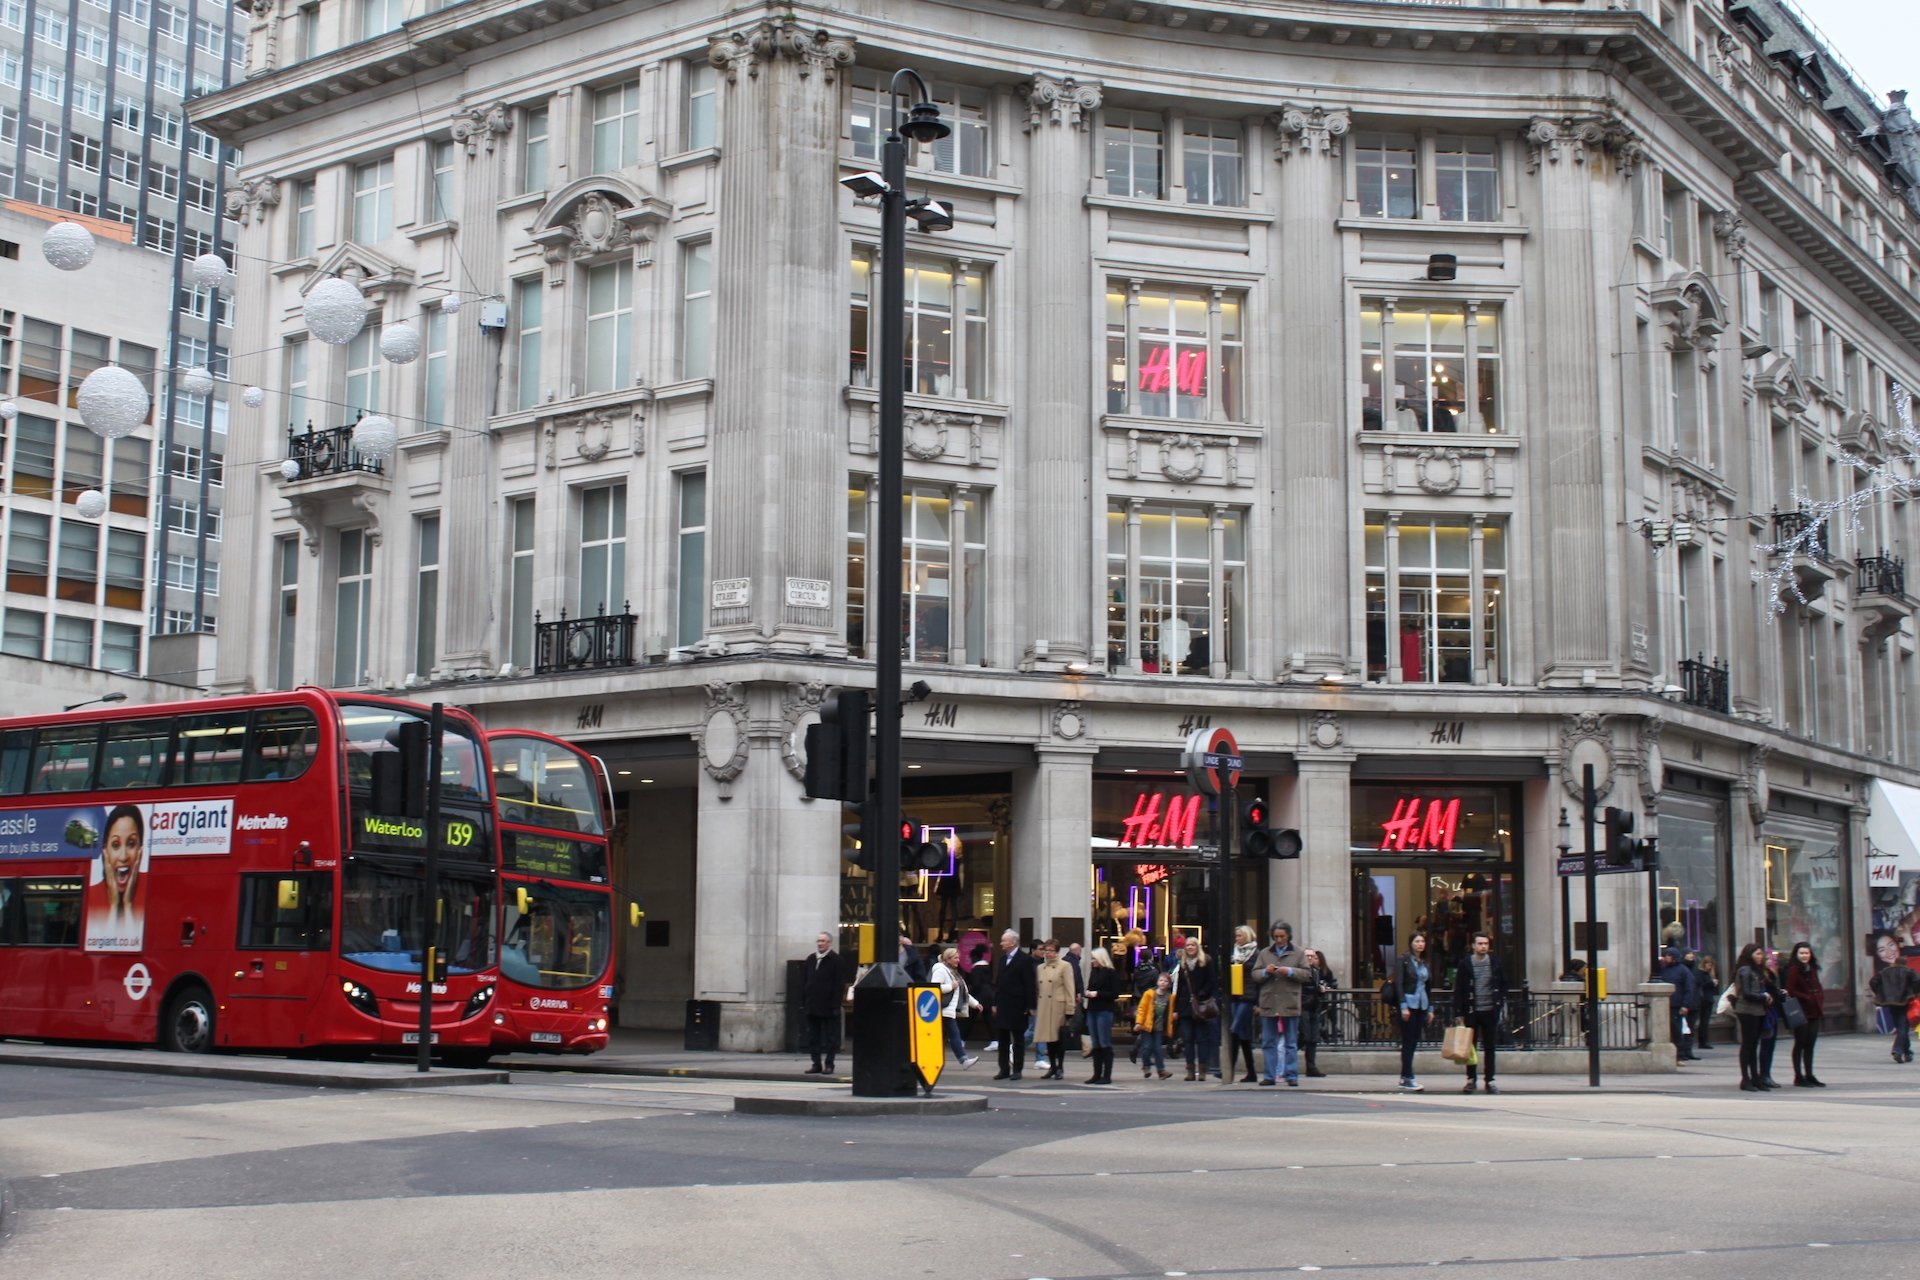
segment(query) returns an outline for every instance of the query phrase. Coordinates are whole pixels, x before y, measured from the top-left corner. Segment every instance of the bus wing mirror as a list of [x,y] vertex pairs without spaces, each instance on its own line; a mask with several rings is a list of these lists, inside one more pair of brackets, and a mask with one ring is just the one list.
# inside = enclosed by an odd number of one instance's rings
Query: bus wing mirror
[[515,887],[515,909],[522,916],[529,914],[532,898],[524,887]]
[[292,879],[282,879],[277,882],[277,906],[280,911],[294,911],[299,909],[300,903],[299,881]]
[[629,903],[629,913],[630,927],[639,927],[644,917],[644,912],[637,903]]

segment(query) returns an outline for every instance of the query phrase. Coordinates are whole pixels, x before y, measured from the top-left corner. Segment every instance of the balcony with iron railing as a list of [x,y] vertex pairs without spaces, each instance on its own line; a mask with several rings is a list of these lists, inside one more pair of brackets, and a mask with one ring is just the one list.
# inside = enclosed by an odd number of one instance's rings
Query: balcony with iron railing
[[384,475],[382,460],[361,453],[353,445],[354,424],[318,430],[309,422],[304,433],[288,429],[287,458],[299,466],[299,475],[289,479],[308,480],[331,476]]
[[1789,558],[1794,581],[1801,595],[1810,600],[1819,598],[1835,575],[1828,538],[1829,531],[1826,519],[1802,507],[1793,511],[1783,512],[1775,508],[1771,515],[1773,554]]
[[1905,620],[1913,615],[1914,603],[1905,593],[1905,572],[1904,559],[1890,555],[1883,549],[1880,555],[1860,557],[1855,563],[1854,592],[1854,612],[1861,628],[1861,639],[1870,643],[1882,640],[1898,632]]
[[562,672],[612,669],[636,665],[635,637],[637,617],[626,604],[622,613],[607,616],[602,609],[592,616],[568,618],[564,607],[556,620],[542,621],[539,613],[535,612],[535,674],[550,674]]
[[1681,700],[1688,705],[1724,713],[1730,713],[1730,689],[1729,666],[1725,659],[1708,660],[1703,653],[1694,659],[1682,659],[1678,664],[1682,691]]

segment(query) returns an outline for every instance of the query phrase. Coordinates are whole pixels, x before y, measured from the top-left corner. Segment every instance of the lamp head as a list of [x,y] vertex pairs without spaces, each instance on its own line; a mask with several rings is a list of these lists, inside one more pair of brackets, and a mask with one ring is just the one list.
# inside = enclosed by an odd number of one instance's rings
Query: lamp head
[[886,194],[888,187],[881,174],[869,171],[851,175],[840,180],[842,185],[861,198],[877,198]]
[[907,209],[908,215],[913,218],[922,233],[949,230],[954,224],[951,206],[944,202],[928,199],[910,202]]
[[938,105],[923,101],[911,107],[907,119],[900,127],[900,131],[906,138],[917,143],[929,143],[948,137],[952,129],[941,119]]

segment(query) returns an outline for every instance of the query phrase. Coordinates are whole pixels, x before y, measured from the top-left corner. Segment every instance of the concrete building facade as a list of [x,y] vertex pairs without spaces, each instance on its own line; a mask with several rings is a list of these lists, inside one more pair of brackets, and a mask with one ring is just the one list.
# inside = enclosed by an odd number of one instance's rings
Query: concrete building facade
[[[876,166],[895,69],[920,71],[954,134],[912,156],[911,186],[954,205],[953,230],[909,237],[903,659],[932,692],[905,711],[907,816],[952,856],[902,889],[914,939],[980,941],[1004,928],[1116,945],[1136,930],[1155,947],[1204,926],[1202,878],[1182,852],[1209,839],[1176,761],[1194,727],[1232,728],[1278,824],[1303,832],[1304,857],[1236,871],[1236,919],[1287,915],[1349,985],[1367,986],[1417,926],[1452,952],[1483,927],[1532,984],[1553,980],[1573,939],[1558,845],[1581,847],[1581,777],[1659,834],[1660,871],[1607,877],[1600,902],[1616,984],[1642,976],[1656,938],[1713,951],[1811,938],[1852,1002],[1864,991],[1860,938],[1888,900],[1863,832],[1876,778],[1914,779],[1920,733],[1905,555],[1915,516],[1895,491],[1809,538],[1801,500],[1850,493],[1863,457],[1907,475],[1895,433],[1920,367],[1914,125],[1849,85],[1787,13],[1769,4],[1426,6],[1344,3],[1074,5],[614,6],[470,0],[367,34],[341,0],[255,10],[246,81],[195,106],[194,124],[246,150],[240,183],[265,197],[242,230],[236,379],[269,389],[268,405],[237,420],[229,458],[227,575],[249,589],[222,619],[221,690],[319,683],[412,689],[593,744],[612,768],[623,810],[621,872],[650,917],[622,940],[624,1022],[676,1025],[687,999],[719,1001],[723,1044],[772,1048],[782,1030],[785,966],[826,922],[862,920],[870,883],[837,853],[838,807],[801,796],[804,730],[832,687],[870,683],[875,626],[863,590],[874,507],[876,400],[867,350],[879,221],[838,179]],[[303,298],[333,275],[362,288],[372,326],[411,326],[421,358],[381,364],[376,337],[331,347],[309,331]],[[400,425],[390,458],[355,451],[355,415],[376,411]],[[320,430],[281,446],[304,405]]]

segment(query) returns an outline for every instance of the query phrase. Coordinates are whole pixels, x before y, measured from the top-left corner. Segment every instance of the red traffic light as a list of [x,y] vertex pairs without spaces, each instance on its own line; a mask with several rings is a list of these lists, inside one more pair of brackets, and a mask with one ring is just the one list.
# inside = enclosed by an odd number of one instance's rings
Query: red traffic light
[[912,841],[914,836],[914,825],[910,820],[903,818],[900,825],[900,839],[903,841]]
[[1267,825],[1268,813],[1266,802],[1262,800],[1255,800],[1248,803],[1244,809],[1244,815],[1245,825],[1251,829],[1263,828]]

